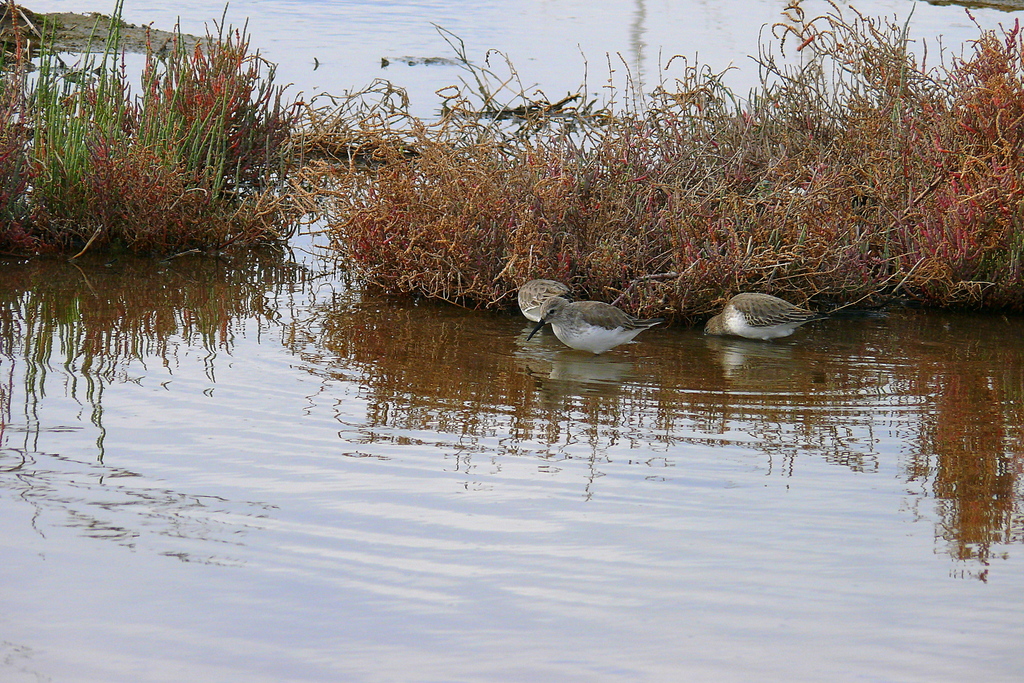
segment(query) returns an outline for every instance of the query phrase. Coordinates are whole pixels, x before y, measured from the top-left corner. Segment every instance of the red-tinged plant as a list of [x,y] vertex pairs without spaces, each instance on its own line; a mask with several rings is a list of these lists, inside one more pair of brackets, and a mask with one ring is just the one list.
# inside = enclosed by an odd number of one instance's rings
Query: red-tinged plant
[[33,246],[33,240],[27,230],[29,170],[28,156],[30,129],[26,114],[26,75],[23,61],[16,55],[10,64],[4,62],[4,55],[0,54],[0,114],[0,250],[13,250],[28,249]]
[[[636,94],[616,113],[561,109],[549,116],[552,105],[528,102],[501,110],[523,112],[521,127],[495,124],[492,95],[483,97],[474,120],[471,93],[487,85],[485,68],[461,99],[448,97],[449,116],[431,128],[413,120],[389,99],[332,129],[334,148],[376,150],[367,174],[353,162],[347,173],[312,173],[311,181],[336,200],[328,208],[333,242],[365,278],[390,290],[421,294],[473,306],[510,306],[517,286],[537,276],[564,279],[578,296],[613,301],[640,313],[688,320],[704,317],[738,290],[764,291],[823,305],[879,305],[898,296],[930,305],[1023,309],[1024,189],[1024,96],[1020,30],[982,34],[968,57],[926,69],[909,50],[908,27],[855,14],[849,22],[835,5],[831,14],[807,19],[794,7],[788,23],[775,27],[780,49],[796,46],[804,60],[786,67],[770,50],[761,54],[762,86],[743,102],[706,69],[687,68],[674,85],[662,84],[650,98]],[[319,140],[331,138],[321,126]]]
[[102,56],[87,56],[83,73],[95,75],[81,81],[68,81],[49,55],[44,55],[34,95],[32,229],[44,245],[73,250],[119,246],[138,252],[170,252],[196,248],[210,250],[235,245],[276,242],[290,234],[302,212],[283,192],[291,160],[286,146],[293,112],[282,104],[282,89],[273,85],[273,67],[249,51],[248,39],[240,31],[222,30],[191,51],[178,39],[164,51],[148,53],[141,96],[133,96],[124,64],[117,58],[119,4],[111,24],[111,38]]

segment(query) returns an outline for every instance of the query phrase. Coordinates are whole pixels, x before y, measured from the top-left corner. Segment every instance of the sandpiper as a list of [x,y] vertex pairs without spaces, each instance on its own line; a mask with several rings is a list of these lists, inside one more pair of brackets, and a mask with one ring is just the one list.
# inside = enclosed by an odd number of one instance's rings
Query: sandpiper
[[800,326],[810,321],[828,318],[826,314],[820,314],[795,305],[777,297],[761,293],[740,293],[730,299],[721,313],[711,318],[706,324],[704,332],[710,335],[733,335],[753,339],[768,340],[789,336]]
[[527,338],[531,338],[546,324],[550,323],[557,338],[571,348],[600,354],[631,340],[644,330],[663,321],[663,319],[639,319],[609,304],[593,301],[570,302],[559,295],[548,299],[540,308],[538,323]]
[[526,318],[537,323],[540,319],[540,308],[550,298],[554,296],[563,296],[569,292],[569,288],[563,283],[547,279],[538,279],[527,282],[518,289],[518,302],[521,311]]

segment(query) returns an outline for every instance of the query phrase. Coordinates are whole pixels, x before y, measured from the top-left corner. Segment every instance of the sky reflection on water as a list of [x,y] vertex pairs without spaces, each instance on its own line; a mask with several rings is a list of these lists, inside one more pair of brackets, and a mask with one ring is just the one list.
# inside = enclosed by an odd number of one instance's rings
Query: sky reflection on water
[[[650,330],[637,343],[596,359],[566,351],[549,333],[525,342],[529,325],[518,317],[387,299],[266,255],[232,261],[0,262],[0,552],[0,678],[5,681],[670,680],[1016,680],[1024,663],[1021,572],[1024,375],[1022,318],[895,311],[887,318],[822,322],[774,345],[705,338],[696,330]],[[380,67],[380,56],[449,56],[431,20],[458,34],[479,59],[489,47],[507,51],[523,75],[554,98],[580,84],[585,56],[594,93],[605,82],[605,53],[622,52],[649,83],[661,55],[697,53],[715,68],[747,63],[762,23],[774,21],[784,3],[298,3],[232,2],[229,21],[249,16],[255,44],[281,65],[281,79],[306,92],[353,90],[382,75],[409,88],[421,112],[433,111],[436,91],[459,77],[454,67]],[[187,1],[171,6],[128,2],[128,20],[201,31],[211,6]],[[963,10],[917,3],[912,28],[920,35],[976,35]],[[108,10],[91,2],[46,0],[34,10]],[[907,2],[864,6],[875,14],[904,13]],[[1014,16],[978,9],[983,26]]]
[[939,680],[955,675],[1010,681],[1019,669],[1020,612],[1022,369],[1022,319],[894,311],[888,318],[824,321],[779,344],[705,338],[698,330],[650,330],[640,342],[596,359],[565,350],[550,333],[525,341],[530,325],[521,318],[367,295],[267,257],[230,263],[179,260],[150,270],[145,262],[4,265],[0,290],[0,528],[5,558],[1,626],[6,678],[62,680],[667,680],[834,679]]
[[[499,59],[487,56],[492,49],[509,57],[527,94],[541,92],[552,102],[578,90],[585,81],[588,95],[604,103],[613,83],[620,96],[629,79],[649,91],[663,78],[670,82],[681,74],[682,61],[663,71],[675,54],[719,72],[731,69],[725,82],[742,97],[759,82],[755,57],[764,27],[782,21],[787,2],[776,0],[725,0],[713,3],[690,0],[511,1],[391,0],[382,3],[359,0],[237,0],[228,7],[227,22],[237,27],[246,24],[260,53],[278,65],[278,82],[292,85],[291,94],[343,93],[362,90],[377,78],[385,78],[410,92],[413,114],[431,119],[440,108],[441,98],[434,93],[469,76],[456,65],[408,65],[399,58],[454,57],[453,50],[434,27],[438,25],[464,41],[471,61],[502,71]],[[977,38],[978,30],[963,7],[899,0],[874,0],[853,4],[868,15],[894,17],[904,22],[913,10],[910,26],[915,48],[923,54],[925,40],[932,60],[937,59],[939,41],[957,56],[964,42]],[[201,35],[221,17],[223,8],[192,0],[170,4],[127,1],[123,13],[128,22],[170,28],[180,19],[182,30]],[[37,11],[112,11],[113,0],[105,5],[94,0],[39,0],[31,7]],[[983,29],[1012,24],[1015,13],[977,6],[970,11]],[[831,8],[824,2],[802,2],[808,17],[823,13]],[[774,42],[765,33],[764,44]],[[391,63],[382,69],[382,57]]]

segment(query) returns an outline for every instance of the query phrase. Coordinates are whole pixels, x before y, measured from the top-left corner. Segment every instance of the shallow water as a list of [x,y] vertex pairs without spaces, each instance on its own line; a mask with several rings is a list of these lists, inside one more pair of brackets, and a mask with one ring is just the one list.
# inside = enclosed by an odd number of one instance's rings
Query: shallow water
[[776,344],[707,338],[694,329],[654,329],[600,358],[567,350],[549,333],[524,341],[531,325],[519,316],[392,300],[347,286],[334,273],[310,271],[268,256],[222,261],[66,263],[41,259],[0,265],[0,579],[0,676],[4,681],[781,680],[1015,680],[1022,664],[1022,430],[1024,426],[1024,319],[893,310],[885,317],[820,322]]
[[[1020,680],[1023,623],[1024,319],[1015,316],[938,314],[895,308],[884,317],[825,321],[774,344],[706,338],[697,330],[656,328],[600,358],[568,351],[549,333],[526,342],[530,324],[514,315],[395,300],[356,288],[318,259],[254,255],[227,260],[0,261],[0,680],[16,682],[309,681],[878,681]],[[419,112],[436,106],[435,90],[458,79],[456,67],[380,66],[380,56],[451,56],[430,21],[456,32],[478,59],[488,47],[507,51],[525,77],[555,97],[578,86],[586,57],[592,84],[605,81],[604,54],[621,52],[649,84],[662,55],[695,53],[718,69],[735,62],[741,91],[761,24],[776,20],[783,3],[588,3],[277,2],[232,2],[228,21],[249,17],[253,40],[299,90],[340,92],[384,75],[409,88]],[[911,30],[955,44],[977,35],[962,9],[917,3]],[[201,31],[211,6],[185,0],[172,6],[128,2],[128,20]],[[108,10],[91,2],[45,0],[31,6],[38,11]],[[907,2],[858,4],[870,14],[905,14]],[[981,24],[1010,23],[1014,15],[976,9]]]
[[[255,49],[278,65],[277,83],[290,84],[292,96],[359,91],[380,77],[408,90],[413,114],[431,119],[443,102],[436,92],[459,83],[476,83],[458,64],[410,64],[401,57],[453,59],[456,52],[435,27],[442,27],[464,43],[468,58],[478,66],[487,66],[503,78],[511,75],[498,52],[508,57],[515,69],[514,85],[497,99],[520,92],[554,102],[580,89],[601,104],[613,97],[620,105],[630,84],[648,92],[663,80],[670,84],[682,75],[685,64],[707,65],[716,73],[727,71],[723,81],[743,97],[760,82],[755,61],[759,44],[774,45],[770,26],[785,19],[782,11],[789,3],[776,0],[635,0],[627,3],[620,0],[392,0],[234,0],[227,6],[196,0],[160,3],[126,0],[123,15],[128,22],[168,29],[179,22],[183,31],[202,35],[223,17],[230,26],[247,26]],[[852,5],[869,16],[889,17],[908,24],[914,51],[934,66],[943,45],[951,55],[960,55],[965,42],[978,38],[978,27],[1011,26],[1020,12],[1002,11],[998,5],[1013,7],[1019,0],[970,1],[970,15],[963,7],[940,0],[934,3],[902,0],[863,0]],[[37,11],[112,12],[115,0],[35,0],[30,7]],[[823,0],[805,0],[799,3],[809,18],[833,10]],[[847,17],[853,18],[848,3],[840,3]]]

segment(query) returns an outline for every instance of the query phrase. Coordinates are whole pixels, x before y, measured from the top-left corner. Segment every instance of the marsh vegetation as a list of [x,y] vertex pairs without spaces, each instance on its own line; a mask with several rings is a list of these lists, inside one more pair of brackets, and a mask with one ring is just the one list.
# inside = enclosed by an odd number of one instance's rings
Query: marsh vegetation
[[321,112],[311,138],[319,150],[332,143],[337,163],[314,168],[316,191],[333,199],[328,208],[331,242],[362,276],[390,291],[413,293],[475,307],[509,307],[519,284],[539,276],[568,282],[581,297],[618,302],[640,315],[688,321],[706,316],[737,290],[762,291],[813,304],[878,306],[896,297],[935,307],[1023,308],[1021,175],[1024,102],[1021,32],[1016,26],[1001,34],[983,32],[963,57],[930,54],[931,62],[915,57],[906,25],[836,8],[812,19],[791,8],[789,21],[775,25],[759,56],[761,86],[742,99],[726,88],[720,75],[698,65],[687,65],[683,76],[647,92],[626,91],[606,108],[587,101],[531,102],[515,92],[513,77],[467,64],[469,79],[445,101],[444,116],[430,125],[403,114],[401,97],[381,86],[345,102],[330,120]]
[[[32,41],[15,32],[18,39],[7,56],[0,93],[0,249],[11,252],[118,250],[166,255],[193,249],[213,250],[283,241],[291,234],[300,214],[280,190],[292,163],[286,149],[297,108],[282,99],[283,89],[274,84],[274,67],[251,50],[245,32],[222,25],[201,44],[175,33],[170,41],[149,46],[139,83],[134,85],[120,47],[119,3],[101,41],[72,68],[55,51],[46,49],[47,23],[37,29],[44,40],[36,71],[31,57]],[[6,9],[14,24],[28,19],[11,4]]]
[[117,11],[103,52],[88,56],[74,79],[46,49],[32,79],[17,53],[10,56],[0,92],[0,216],[0,242],[6,251],[113,249],[165,254],[285,242],[303,219],[318,219],[334,250],[359,277],[390,292],[420,295],[471,307],[510,308],[517,286],[538,276],[564,280],[582,297],[615,302],[639,314],[689,322],[706,316],[737,290],[763,291],[811,305],[879,306],[897,298],[929,306],[1021,310],[1024,306],[1022,175],[1024,171],[1024,70],[1021,31],[985,32],[958,57],[944,52],[916,57],[907,25],[835,7],[823,16],[807,17],[795,6],[759,48],[760,87],[739,98],[708,67],[685,63],[680,76],[649,91],[630,86],[597,103],[582,91],[553,102],[528,97],[511,64],[474,65],[459,38],[442,30],[466,76],[461,84],[442,91],[442,113],[430,122],[410,115],[406,93],[382,80],[357,93],[290,101],[274,82],[274,67],[252,51],[244,32],[222,26],[201,44],[171,41],[148,51],[140,86],[133,88],[117,49]]

